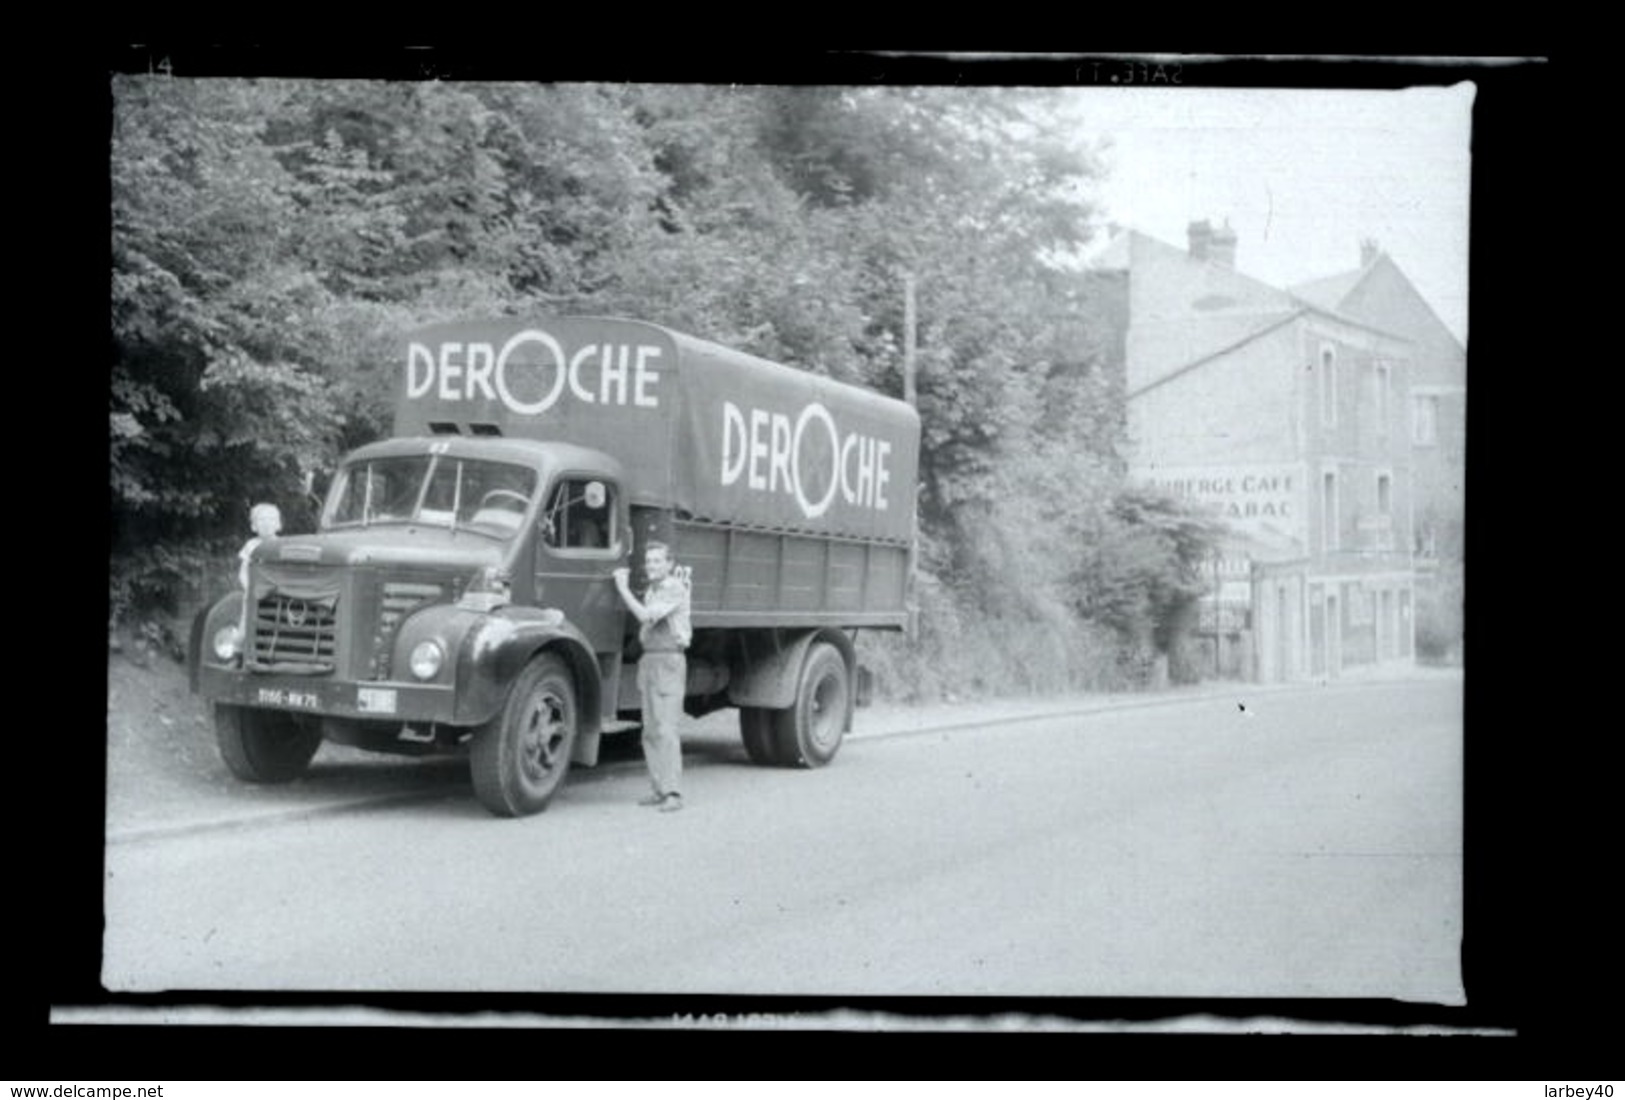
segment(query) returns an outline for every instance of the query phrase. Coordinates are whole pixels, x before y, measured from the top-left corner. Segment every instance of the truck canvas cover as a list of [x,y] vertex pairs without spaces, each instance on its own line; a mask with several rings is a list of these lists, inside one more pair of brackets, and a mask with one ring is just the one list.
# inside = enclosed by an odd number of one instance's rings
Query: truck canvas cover
[[912,536],[920,421],[911,406],[867,390],[765,360],[651,324],[614,318],[557,317],[450,323],[424,328],[409,336],[403,354],[396,435],[484,434],[573,443],[606,452],[624,463],[631,503],[675,510],[685,517],[731,525],[907,544]]

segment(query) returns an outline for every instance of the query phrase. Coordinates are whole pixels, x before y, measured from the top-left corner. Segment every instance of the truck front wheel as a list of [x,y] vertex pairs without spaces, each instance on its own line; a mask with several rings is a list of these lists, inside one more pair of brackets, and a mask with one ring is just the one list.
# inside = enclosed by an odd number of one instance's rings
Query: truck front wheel
[[250,708],[232,704],[216,703],[214,713],[217,742],[223,759],[232,773],[241,780],[258,783],[281,783],[291,781],[304,773],[323,739],[319,719],[308,715]]
[[513,685],[503,709],[492,720],[475,731],[470,748],[471,775],[477,799],[492,813],[506,818],[541,812],[562,784],[569,768],[578,723],[575,684],[565,663],[556,655],[544,654],[531,661]]
[[772,739],[777,763],[787,766],[820,767],[834,758],[843,739],[850,707],[850,675],[845,659],[835,647],[826,642],[812,646],[804,664],[795,703],[786,710],[773,712]]

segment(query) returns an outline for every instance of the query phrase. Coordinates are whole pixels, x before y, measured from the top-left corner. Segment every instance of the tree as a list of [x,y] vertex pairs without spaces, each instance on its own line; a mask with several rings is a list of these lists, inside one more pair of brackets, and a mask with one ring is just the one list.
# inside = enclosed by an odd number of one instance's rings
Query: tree
[[279,149],[265,140],[268,127],[295,103],[293,88],[277,84],[122,79],[116,82],[112,160],[112,327],[115,351],[110,388],[110,459],[115,567],[110,577],[115,614],[139,602],[163,602],[192,561],[176,548],[196,539],[242,531],[249,503],[265,496],[299,504],[307,477],[330,459],[344,407],[325,372],[333,351],[335,290],[329,282],[366,274],[366,252],[357,263],[353,243],[374,228],[386,237],[395,221],[390,210],[374,210],[371,221],[351,216],[362,205],[339,203],[339,194],[364,194],[365,168],[334,139],[305,147],[304,173],[290,171]]
[[1223,526],[1211,516],[1180,501],[1144,488],[1130,487],[1119,491],[1074,560],[1074,583],[1081,617],[1108,625],[1117,632],[1130,659],[1148,654],[1175,655],[1191,628],[1195,605],[1208,586],[1200,571],[1223,535]]
[[143,547],[170,551],[214,537],[239,537],[249,502],[276,499],[297,527],[306,488],[348,447],[386,431],[399,334],[418,323],[471,314],[590,312],[642,316],[811,371],[901,395],[904,278],[919,287],[919,404],[924,426],[921,556],[949,629],[980,614],[1056,625],[1087,606],[1074,565],[1077,545],[1105,529],[1120,476],[1121,385],[1083,323],[1091,292],[1058,261],[1090,234],[1095,163],[1055,126],[1043,92],[944,88],[764,88],[121,79],[115,83],[112,453],[115,589],[141,577]]

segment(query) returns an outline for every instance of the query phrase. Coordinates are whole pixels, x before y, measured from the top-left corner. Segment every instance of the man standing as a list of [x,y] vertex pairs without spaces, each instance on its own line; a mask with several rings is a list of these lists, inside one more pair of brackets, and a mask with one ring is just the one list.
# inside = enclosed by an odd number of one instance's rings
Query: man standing
[[686,650],[692,635],[690,623],[690,586],[688,569],[674,565],[668,545],[654,540],[647,545],[644,562],[649,585],[641,602],[629,588],[629,569],[624,566],[613,571],[616,586],[627,607],[639,621],[643,655],[638,665],[637,680],[642,700],[642,745],[654,793],[639,804],[655,806],[662,812],[681,810],[681,751],[678,730],[686,681]]

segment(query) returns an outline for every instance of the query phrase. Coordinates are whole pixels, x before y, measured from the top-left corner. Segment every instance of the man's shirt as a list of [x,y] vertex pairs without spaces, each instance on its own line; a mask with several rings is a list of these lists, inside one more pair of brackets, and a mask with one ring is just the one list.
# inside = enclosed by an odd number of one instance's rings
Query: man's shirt
[[679,652],[687,649],[692,636],[690,620],[690,592],[688,583],[673,576],[669,576],[662,581],[650,586],[643,601],[653,620],[640,624],[639,638],[646,652]]

